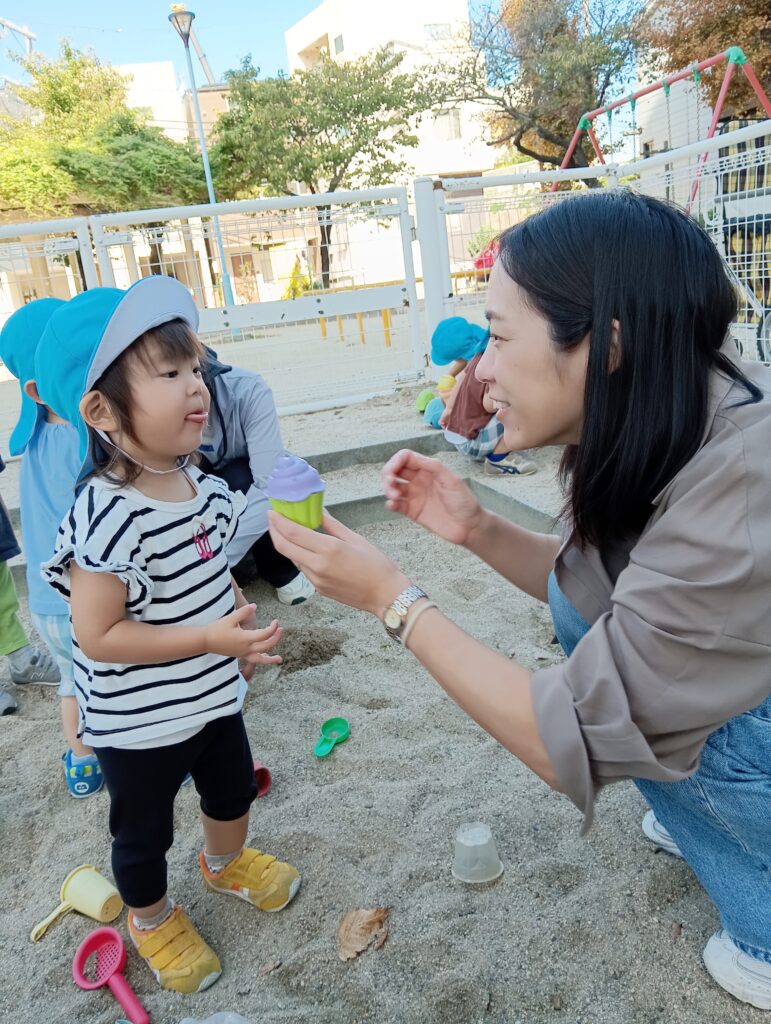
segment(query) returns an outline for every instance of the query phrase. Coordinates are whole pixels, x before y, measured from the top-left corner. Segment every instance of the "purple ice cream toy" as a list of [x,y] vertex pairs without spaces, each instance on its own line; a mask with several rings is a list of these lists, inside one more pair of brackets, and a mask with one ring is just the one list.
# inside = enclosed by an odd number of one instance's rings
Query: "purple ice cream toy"
[[304,460],[286,452],[278,457],[266,484],[266,493],[272,508],[287,518],[311,529],[316,529],[321,525],[323,514],[324,483],[317,471]]

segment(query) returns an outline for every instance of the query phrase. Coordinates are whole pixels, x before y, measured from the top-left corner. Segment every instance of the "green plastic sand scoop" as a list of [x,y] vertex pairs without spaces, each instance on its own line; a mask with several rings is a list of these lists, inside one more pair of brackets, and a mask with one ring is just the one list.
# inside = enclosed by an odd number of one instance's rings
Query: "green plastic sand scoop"
[[322,724],[320,732],[320,737],[315,746],[313,752],[318,757],[325,757],[330,754],[334,746],[347,740],[350,734],[350,727],[348,721],[340,716],[329,719]]

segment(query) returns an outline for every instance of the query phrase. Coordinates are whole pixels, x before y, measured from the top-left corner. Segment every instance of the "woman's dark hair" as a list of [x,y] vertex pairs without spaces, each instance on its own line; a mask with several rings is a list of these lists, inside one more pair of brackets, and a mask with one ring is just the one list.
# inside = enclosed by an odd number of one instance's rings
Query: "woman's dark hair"
[[[140,361],[147,369],[153,369],[158,359],[174,362],[197,358],[203,363],[206,358],[205,350],[194,331],[181,319],[173,319],[142,334],[112,363],[93,386],[107,401],[118,423],[118,446],[123,447],[123,437],[136,441],[131,420],[132,397],[129,379],[131,361]],[[93,476],[103,476],[123,485],[129,484],[141,474],[141,466],[127,458],[113,447],[100,439],[89,425],[89,445],[94,467]]]
[[[706,233],[681,209],[654,198],[621,189],[599,191],[560,200],[507,231],[500,238],[500,261],[508,276],[522,288],[531,307],[547,320],[552,341],[560,350],[571,350],[590,334],[581,440],[566,449],[560,472],[568,494],[566,509],[577,542],[602,548],[639,535],[652,512],[652,500],[692,457],[702,442],[707,423],[710,372],[718,370],[742,386],[749,396],[739,404],[758,401],[763,394],[720,349],[737,310],[737,297],[720,256]],[[612,321],[619,322],[620,349],[615,358],[611,350]]]

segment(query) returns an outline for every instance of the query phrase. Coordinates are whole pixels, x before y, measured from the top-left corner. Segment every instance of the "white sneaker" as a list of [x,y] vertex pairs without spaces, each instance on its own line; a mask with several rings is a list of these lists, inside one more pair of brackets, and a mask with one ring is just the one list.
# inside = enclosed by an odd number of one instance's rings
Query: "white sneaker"
[[683,856],[679,848],[667,830],[661,824],[657,819],[653,811],[649,810],[644,817],[642,821],[642,829],[646,837],[664,851],[683,860]]
[[309,599],[315,593],[315,589],[311,582],[306,578],[302,572],[299,572],[297,576],[284,586],[276,588],[276,592],[278,599],[282,604],[289,605],[297,605]]
[[749,955],[740,950],[724,929],[714,934],[709,940],[703,952],[703,958],[706,969],[718,985],[738,999],[760,1009],[771,1010],[771,963],[767,963]]
[[537,468],[536,464],[513,452],[506,455],[503,459],[493,462],[487,456],[485,459],[484,471],[486,475],[531,475],[537,472]]

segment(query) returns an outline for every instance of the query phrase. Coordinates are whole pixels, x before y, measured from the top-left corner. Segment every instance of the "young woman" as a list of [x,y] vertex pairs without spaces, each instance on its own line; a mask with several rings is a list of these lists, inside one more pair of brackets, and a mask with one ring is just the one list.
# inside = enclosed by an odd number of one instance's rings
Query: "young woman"
[[504,233],[490,281],[488,315],[492,339],[476,371],[496,405],[511,450],[566,444],[563,467],[566,496],[561,538],[529,532],[482,509],[473,494],[440,463],[409,451],[398,452],[383,470],[387,504],[452,543],[465,546],[524,591],[548,603],[568,661],[533,674],[460,631],[380,552],[327,515],[325,537],[270,514],[275,547],[300,566],[320,592],[379,616],[468,714],[555,789],[565,792],[582,810],[589,828],[596,793],[604,785],[633,777],[652,808],[644,822],[645,834],[689,862],[720,912],[722,927],[704,948],[705,965],[716,981],[735,996],[760,1008],[771,1008],[771,696],[771,531],[766,527],[771,487],[771,372],[762,366],[740,364],[727,330],[736,312],[735,294],[719,256],[705,233],[683,212],[658,200],[619,190],[565,199]]

